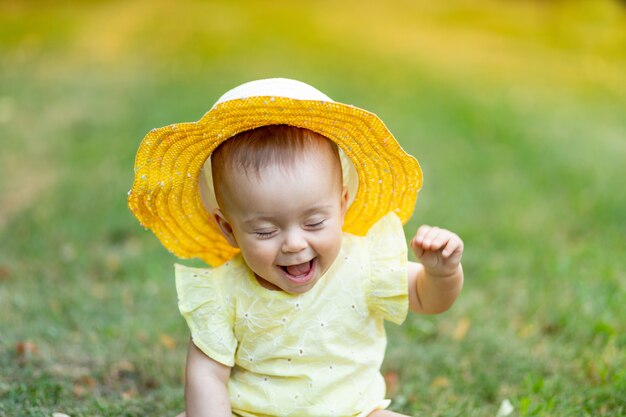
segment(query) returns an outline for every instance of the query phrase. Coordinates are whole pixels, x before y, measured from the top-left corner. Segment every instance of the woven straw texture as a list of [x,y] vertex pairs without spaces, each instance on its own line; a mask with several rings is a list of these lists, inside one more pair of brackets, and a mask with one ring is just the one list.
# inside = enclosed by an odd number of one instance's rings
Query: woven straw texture
[[226,101],[217,105],[195,123],[181,123],[151,130],[140,145],[135,162],[135,180],[128,198],[129,206],[142,225],[152,230],[166,248],[180,258],[199,257],[212,266],[218,266],[235,256],[238,251],[226,242],[213,219],[203,206],[198,190],[198,177],[205,161],[219,144],[238,133],[265,125],[284,124],[310,129],[334,140],[352,161],[359,178],[359,188],[355,199],[347,211],[344,226],[346,232],[363,236],[374,223],[388,212],[394,211],[404,223],[410,218],[422,181],[422,172],[416,159],[405,153],[377,115],[352,106],[333,102],[259,96]]

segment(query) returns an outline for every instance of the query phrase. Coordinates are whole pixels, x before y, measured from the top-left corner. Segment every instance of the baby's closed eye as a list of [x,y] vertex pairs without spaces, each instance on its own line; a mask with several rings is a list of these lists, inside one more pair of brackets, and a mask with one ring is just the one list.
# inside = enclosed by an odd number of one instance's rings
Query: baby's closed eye
[[319,220],[314,220],[306,223],[305,226],[306,227],[310,229],[318,229],[323,227],[326,220],[327,219],[323,219]]
[[274,236],[274,235],[277,231],[273,229],[269,230],[267,229],[264,229],[260,230],[255,230],[254,233],[257,237],[262,238],[269,238]]

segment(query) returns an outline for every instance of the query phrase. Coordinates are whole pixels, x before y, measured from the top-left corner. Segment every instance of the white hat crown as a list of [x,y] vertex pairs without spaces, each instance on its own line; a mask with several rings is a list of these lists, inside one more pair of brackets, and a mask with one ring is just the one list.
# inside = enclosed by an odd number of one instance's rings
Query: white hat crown
[[302,100],[313,100],[331,102],[335,102],[326,95],[313,87],[303,82],[285,78],[272,78],[268,79],[264,79],[248,82],[231,89],[221,96],[213,106],[213,108],[224,102],[233,100],[264,96],[273,97],[281,97]]

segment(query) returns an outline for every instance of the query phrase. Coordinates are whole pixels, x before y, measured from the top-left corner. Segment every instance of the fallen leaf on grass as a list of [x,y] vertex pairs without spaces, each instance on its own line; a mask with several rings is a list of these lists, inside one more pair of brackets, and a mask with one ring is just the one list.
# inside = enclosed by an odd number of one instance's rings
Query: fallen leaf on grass
[[562,326],[558,323],[554,322],[550,322],[545,324],[544,324],[541,329],[542,333],[546,335],[555,335],[559,334],[562,330]]
[[393,397],[396,395],[394,395],[397,389],[399,380],[399,375],[397,372],[393,371],[389,371],[384,374],[384,378],[386,383],[387,391],[389,396]]
[[38,353],[39,350],[37,346],[34,342],[30,341],[21,341],[23,342],[18,342],[15,346],[16,351],[19,357],[23,359],[24,357],[29,356],[35,353]]
[[79,380],[80,383],[91,388],[95,387],[97,384],[96,380],[92,377],[88,375],[83,375]]
[[130,389],[121,393],[121,395],[122,399],[127,400],[131,399],[137,396],[138,395],[138,391],[134,388],[130,388]]
[[599,383],[600,379],[600,375],[596,366],[594,362],[589,362],[586,367],[585,370],[585,374],[586,376],[593,385],[597,385]]
[[519,329],[518,333],[519,337],[523,339],[527,339],[532,336],[535,332],[535,325],[531,323],[523,326]]
[[460,319],[456,326],[452,336],[454,340],[459,341],[463,340],[466,336],[471,326],[471,321],[467,318],[465,317]]
[[129,361],[124,360],[114,364],[111,368],[111,374],[113,378],[120,379],[126,378],[133,375],[135,372],[135,366]]
[[72,389],[73,394],[78,397],[84,397],[87,393],[87,389],[83,386],[79,384],[74,384],[73,388]]
[[176,342],[171,336],[162,333],[159,337],[160,344],[164,347],[169,350],[172,350],[176,348]]
[[10,267],[6,265],[0,265],[0,281],[6,281],[10,279],[12,275],[12,272]]
[[451,381],[447,378],[443,376],[439,376],[435,378],[431,384],[431,388],[444,388],[449,386]]

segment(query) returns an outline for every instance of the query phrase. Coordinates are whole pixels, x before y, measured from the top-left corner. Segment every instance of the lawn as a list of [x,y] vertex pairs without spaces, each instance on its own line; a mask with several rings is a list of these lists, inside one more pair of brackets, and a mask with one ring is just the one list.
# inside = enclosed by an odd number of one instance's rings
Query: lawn
[[378,113],[408,152],[420,159],[425,179],[407,235],[423,223],[441,225],[459,233],[466,243],[464,292],[451,310],[439,316],[411,316],[403,326],[388,325],[389,344],[384,369],[394,410],[417,416],[495,416],[503,400],[511,401],[514,416],[626,416],[626,95],[626,8],[619,2],[481,2],[470,7],[464,2],[356,2],[234,2],[225,0],[206,2],[0,2],[0,416],[51,416],[54,411],[74,416],[171,416],[183,410],[183,376],[188,330],[177,309],[172,264],[177,260],[137,223],[126,206],[126,194],[132,183],[134,157],[139,141],[151,128],[200,118],[222,92],[247,80],[277,76],[302,79],[337,99]]

